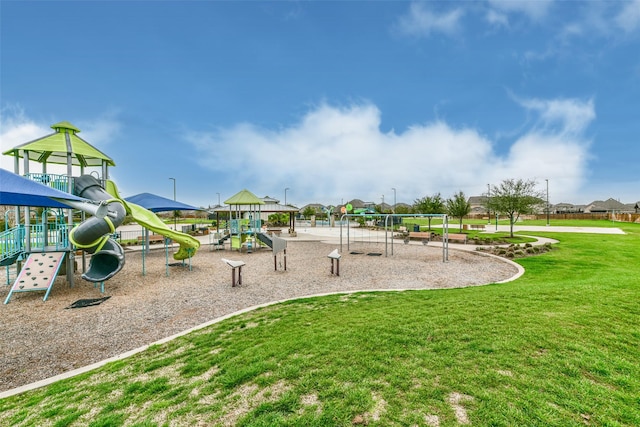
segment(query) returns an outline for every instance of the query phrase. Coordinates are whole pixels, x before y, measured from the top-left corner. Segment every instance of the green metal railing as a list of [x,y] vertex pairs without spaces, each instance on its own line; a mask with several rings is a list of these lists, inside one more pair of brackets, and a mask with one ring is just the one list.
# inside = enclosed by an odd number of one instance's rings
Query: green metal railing
[[18,257],[24,252],[25,233],[25,229],[24,225],[20,225],[4,231],[0,235],[0,265],[4,266],[13,264]]
[[48,186],[61,191],[68,193],[72,193],[73,187],[73,178],[71,178],[71,187],[69,184],[69,178],[65,175],[56,174],[40,173],[30,173],[25,175],[25,177],[32,180]]

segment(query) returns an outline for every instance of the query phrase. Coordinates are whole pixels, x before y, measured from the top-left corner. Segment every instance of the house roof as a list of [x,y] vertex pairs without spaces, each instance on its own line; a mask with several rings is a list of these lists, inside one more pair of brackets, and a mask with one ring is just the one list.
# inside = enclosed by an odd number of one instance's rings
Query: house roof
[[280,203],[280,200],[273,198],[267,195],[261,199],[266,203],[276,203],[276,204]]
[[473,206],[474,205],[482,205],[486,204],[487,198],[486,196],[470,196],[468,199],[468,203]]
[[610,198],[605,201],[595,201],[588,205],[587,206],[586,211],[591,212],[604,212],[619,211],[626,210],[627,206],[620,202],[612,198]]
[[[299,208],[292,205],[281,205],[278,200],[268,197],[261,199],[255,198],[261,202],[260,208],[260,212],[265,213],[285,213],[298,212]],[[231,206],[216,206],[213,208],[207,209],[208,212],[229,212]],[[234,198],[242,193],[242,191],[224,202],[229,205],[254,205],[257,203],[234,203]],[[245,193],[237,198],[240,200],[251,200],[251,197]],[[241,207],[239,210],[244,211]],[[247,190],[243,190],[250,194]],[[229,201],[233,201],[230,204]]]
[[313,210],[319,211],[324,209],[324,205],[323,205],[319,203],[313,203],[305,205],[301,209],[300,207],[300,211],[303,211],[307,209],[308,208],[315,209]]

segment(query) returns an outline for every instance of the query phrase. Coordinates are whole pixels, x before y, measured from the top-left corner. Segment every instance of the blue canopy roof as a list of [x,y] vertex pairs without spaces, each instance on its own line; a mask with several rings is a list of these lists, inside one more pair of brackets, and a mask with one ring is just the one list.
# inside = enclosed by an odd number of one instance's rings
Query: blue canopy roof
[[153,212],[157,212],[181,210],[200,210],[200,208],[189,205],[176,201],[149,193],[143,193],[125,198],[125,201],[133,203]]
[[72,194],[66,193],[28,179],[4,169],[0,168],[0,205],[11,206],[55,207],[56,208],[69,208],[69,206],[57,201],[53,200],[52,197],[60,199],[80,201],[86,200]]

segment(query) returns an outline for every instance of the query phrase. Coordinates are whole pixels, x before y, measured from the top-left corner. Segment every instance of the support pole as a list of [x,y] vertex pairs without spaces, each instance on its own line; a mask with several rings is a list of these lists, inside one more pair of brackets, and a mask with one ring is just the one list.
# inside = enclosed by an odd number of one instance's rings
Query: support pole
[[[242,283],[242,266],[238,266],[237,268],[232,268],[232,287],[234,287],[237,285],[241,285]],[[236,283],[236,280],[236,269],[238,272],[238,279]]]
[[338,252],[336,248],[335,250],[331,252],[328,256],[331,260],[331,275],[334,275],[334,266],[335,268],[335,275],[337,276],[341,275],[339,273],[339,261],[341,256]]

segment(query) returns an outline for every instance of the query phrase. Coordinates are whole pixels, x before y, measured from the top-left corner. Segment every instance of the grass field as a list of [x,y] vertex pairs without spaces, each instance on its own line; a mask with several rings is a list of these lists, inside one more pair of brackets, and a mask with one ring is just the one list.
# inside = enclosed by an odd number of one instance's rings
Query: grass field
[[478,426],[639,426],[640,418],[640,225],[616,223],[627,235],[544,233],[560,241],[557,251],[519,260],[527,273],[515,282],[463,289],[355,294],[304,299],[260,309],[219,323],[95,371],[0,401],[0,425],[35,426],[179,426],[206,425],[275,426],[452,426],[464,424]]

